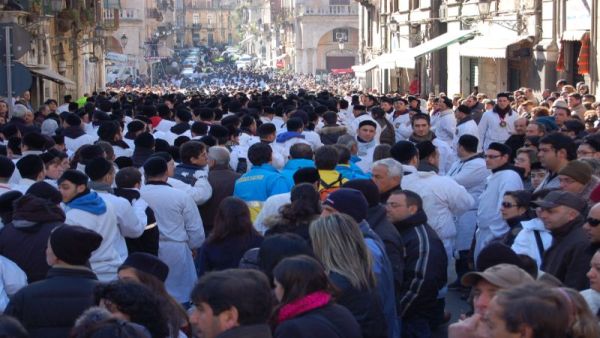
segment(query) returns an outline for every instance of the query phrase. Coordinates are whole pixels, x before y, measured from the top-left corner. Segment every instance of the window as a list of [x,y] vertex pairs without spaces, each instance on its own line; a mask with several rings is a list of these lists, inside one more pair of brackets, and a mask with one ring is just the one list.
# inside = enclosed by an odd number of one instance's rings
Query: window
[[192,23],[195,24],[199,24],[200,22],[200,17],[198,13],[194,13],[192,19]]
[[330,0],[329,3],[329,5],[350,5],[350,1],[348,0]]
[[209,14],[207,17],[207,21],[208,25],[212,25],[213,21],[213,16]]
[[333,32],[332,36],[333,38],[333,42],[348,42],[348,30],[346,29],[334,29]]

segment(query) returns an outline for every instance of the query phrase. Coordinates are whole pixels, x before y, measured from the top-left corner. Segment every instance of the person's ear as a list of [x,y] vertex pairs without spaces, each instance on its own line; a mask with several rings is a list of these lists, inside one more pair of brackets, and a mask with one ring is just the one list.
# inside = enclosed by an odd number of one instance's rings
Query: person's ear
[[418,211],[418,207],[415,205],[408,205],[408,209],[411,215],[416,213]]
[[534,336],[533,330],[530,326],[523,324],[522,324],[519,329],[519,333],[521,338],[533,338]]
[[238,321],[239,317],[239,314],[237,308],[233,306],[232,306],[227,310],[221,312],[218,316],[220,327],[223,331],[225,331],[238,326],[240,325]]
[[87,186],[85,185],[77,185],[76,187],[76,191],[78,194],[84,192],[87,188]]

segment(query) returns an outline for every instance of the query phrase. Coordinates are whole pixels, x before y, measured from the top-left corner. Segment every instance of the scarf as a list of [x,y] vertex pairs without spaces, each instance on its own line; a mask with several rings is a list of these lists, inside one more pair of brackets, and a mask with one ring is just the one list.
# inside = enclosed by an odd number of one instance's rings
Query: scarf
[[304,297],[296,300],[281,307],[278,314],[277,319],[278,323],[291,319],[309,311],[322,307],[328,304],[331,300],[331,296],[327,293],[323,291],[318,291],[307,295]]
[[110,184],[103,183],[101,182],[91,181],[88,183],[88,187],[93,190],[98,191],[107,192],[111,194],[113,194],[113,189]]
[[297,132],[290,131],[279,134],[277,137],[276,140],[277,143],[284,143],[289,140],[293,138],[300,138],[304,139],[306,137],[305,136],[298,132]]
[[509,106],[503,110],[497,105],[495,105],[493,109],[493,112],[497,113],[502,121],[506,116],[507,115],[512,115],[512,109],[509,104]]
[[431,131],[429,131],[429,133],[427,135],[423,136],[418,136],[413,133],[408,140],[416,144],[426,141],[433,141],[436,137],[435,133]]

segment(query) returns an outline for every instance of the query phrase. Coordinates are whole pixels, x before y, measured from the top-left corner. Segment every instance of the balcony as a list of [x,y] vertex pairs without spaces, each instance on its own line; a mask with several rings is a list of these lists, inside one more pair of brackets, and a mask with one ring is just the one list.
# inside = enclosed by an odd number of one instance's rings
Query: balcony
[[329,6],[307,7],[302,6],[297,9],[298,16],[353,16],[358,15],[358,5],[327,5]]
[[122,8],[119,12],[120,20],[123,21],[139,21],[143,20],[143,14],[142,10],[135,8]]
[[161,12],[156,8],[148,8],[146,12],[146,18],[151,19],[156,19],[157,21],[161,21],[163,20],[163,16]]

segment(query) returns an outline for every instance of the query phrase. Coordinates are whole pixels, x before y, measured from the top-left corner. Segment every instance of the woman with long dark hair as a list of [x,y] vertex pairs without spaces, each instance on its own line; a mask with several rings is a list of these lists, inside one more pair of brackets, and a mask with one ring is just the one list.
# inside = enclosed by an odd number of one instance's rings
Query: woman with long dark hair
[[318,218],[321,211],[320,196],[313,184],[307,183],[303,183],[293,187],[291,194],[291,203],[285,205],[280,208],[279,216],[265,222],[265,225],[269,228],[265,233],[266,236],[281,233],[294,233],[299,235],[310,242],[310,238],[308,231],[311,222]]
[[227,197],[220,203],[215,217],[214,226],[210,234],[202,246],[199,250],[197,261],[198,272],[199,276],[209,271],[220,270],[231,268],[236,268],[244,254],[248,249],[259,247],[263,240],[263,238],[254,228],[251,220],[249,208],[243,200],[235,197]]
[[361,337],[359,325],[349,310],[342,306],[335,304],[332,299],[332,287],[323,266],[313,258],[305,255],[284,258],[274,269],[275,294],[280,304],[275,313],[276,326],[274,332],[274,338],[295,337],[300,338],[304,337],[317,338],[348,338]]

